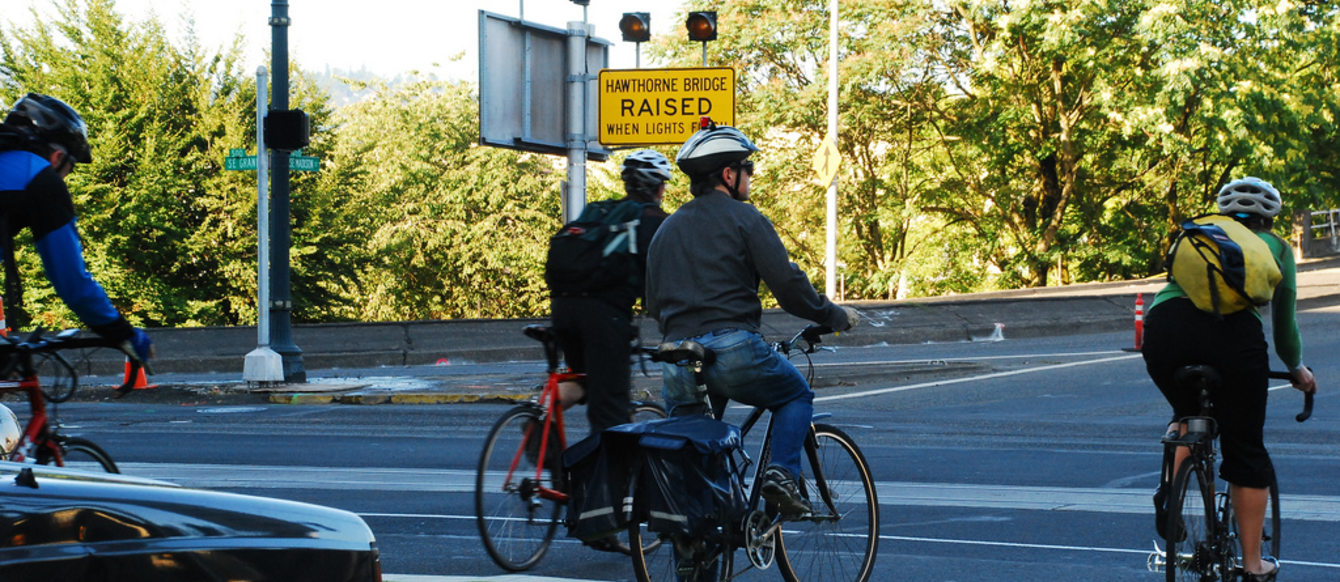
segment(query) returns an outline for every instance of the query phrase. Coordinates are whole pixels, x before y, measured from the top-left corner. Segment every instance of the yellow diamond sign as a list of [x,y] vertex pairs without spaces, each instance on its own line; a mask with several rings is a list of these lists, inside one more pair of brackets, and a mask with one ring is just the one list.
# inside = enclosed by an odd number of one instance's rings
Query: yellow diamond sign
[[822,143],[815,153],[812,166],[821,184],[825,186],[831,185],[840,167],[841,159],[836,143],[834,136],[829,136]]

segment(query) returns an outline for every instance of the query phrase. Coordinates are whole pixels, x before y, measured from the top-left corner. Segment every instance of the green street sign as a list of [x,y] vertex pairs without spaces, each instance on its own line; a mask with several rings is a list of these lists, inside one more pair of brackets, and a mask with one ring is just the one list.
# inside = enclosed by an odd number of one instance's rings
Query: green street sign
[[[225,158],[224,171],[255,171],[257,167],[256,156],[231,155]],[[319,171],[319,158],[306,156],[289,156],[289,171],[301,171],[314,172]],[[229,153],[236,152],[242,150],[233,150]]]
[[256,156],[230,156],[225,158],[224,167],[225,171],[256,171],[257,167],[257,160]]

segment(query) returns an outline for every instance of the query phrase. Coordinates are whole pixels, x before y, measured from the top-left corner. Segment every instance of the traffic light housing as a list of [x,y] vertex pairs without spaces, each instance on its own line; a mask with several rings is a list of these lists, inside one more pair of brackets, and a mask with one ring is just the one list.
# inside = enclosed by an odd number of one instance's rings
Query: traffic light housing
[[714,11],[694,11],[689,13],[685,23],[688,32],[688,36],[691,41],[699,41],[703,42],[717,40],[717,13]]
[[650,40],[650,17],[648,12],[630,12],[623,14],[619,24],[619,28],[622,34],[622,40],[626,42],[645,42]]
[[310,121],[306,113],[300,109],[292,110],[270,110],[265,117],[264,128],[264,137],[267,148],[283,151],[296,151],[307,147],[310,141]]

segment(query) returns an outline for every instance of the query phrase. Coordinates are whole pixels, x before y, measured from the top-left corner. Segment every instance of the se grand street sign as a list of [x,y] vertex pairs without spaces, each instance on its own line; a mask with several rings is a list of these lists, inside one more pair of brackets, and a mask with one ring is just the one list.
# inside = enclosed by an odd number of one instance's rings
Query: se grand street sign
[[735,74],[733,68],[604,69],[599,72],[599,126],[598,141],[603,145],[620,146],[681,144],[697,130],[700,117],[707,116],[718,124],[735,125]]

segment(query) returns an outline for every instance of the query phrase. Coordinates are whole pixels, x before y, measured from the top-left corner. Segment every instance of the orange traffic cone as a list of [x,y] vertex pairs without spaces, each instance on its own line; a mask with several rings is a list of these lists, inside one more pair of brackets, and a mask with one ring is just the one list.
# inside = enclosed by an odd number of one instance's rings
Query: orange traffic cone
[[1145,304],[1142,293],[1138,293],[1135,303],[1134,318],[1134,348],[1124,348],[1123,351],[1134,352],[1142,352],[1144,317],[1144,308]]
[[[131,389],[137,390],[157,388],[158,384],[147,384],[147,380],[142,366],[138,370]],[[131,382],[131,362],[127,359],[125,366],[123,385]]]

